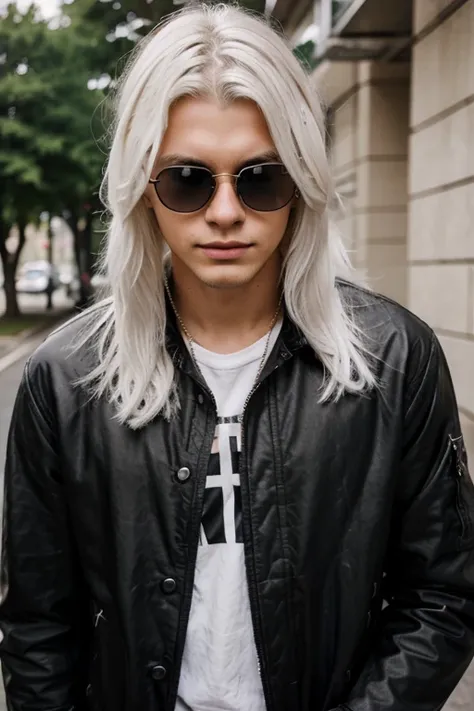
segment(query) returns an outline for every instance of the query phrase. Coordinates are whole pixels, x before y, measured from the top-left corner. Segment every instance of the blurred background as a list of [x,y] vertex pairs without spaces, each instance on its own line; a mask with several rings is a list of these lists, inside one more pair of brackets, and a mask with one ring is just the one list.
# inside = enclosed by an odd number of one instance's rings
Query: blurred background
[[[325,104],[328,148],[337,188],[345,203],[338,220],[356,266],[373,288],[397,300],[426,320],[435,330],[447,354],[457,394],[468,455],[474,457],[474,0],[242,0],[242,5],[270,16],[284,31]],[[183,0],[50,0],[0,2],[0,471],[3,467],[6,437],[15,393],[26,357],[51,329],[87,304],[102,281],[95,272],[104,230],[98,193],[107,146],[107,96],[137,40],[165,16],[187,3]],[[474,668],[470,669],[446,707],[446,711],[471,711],[474,707]],[[5,708],[0,693],[0,711]]]

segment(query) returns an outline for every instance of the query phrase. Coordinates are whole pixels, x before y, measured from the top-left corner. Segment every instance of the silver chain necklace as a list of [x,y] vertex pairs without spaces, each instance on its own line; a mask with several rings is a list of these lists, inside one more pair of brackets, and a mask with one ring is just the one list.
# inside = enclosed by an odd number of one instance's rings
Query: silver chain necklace
[[[244,412],[257,384],[264,367],[272,334],[280,312],[283,298],[283,292],[281,292],[277,307],[270,324],[270,329],[267,336],[264,350],[254,382],[245,402],[242,413]],[[205,381],[197,360],[194,349],[193,344],[195,340],[186,327],[178,311],[171,293],[168,281],[165,275],[164,282],[166,291],[175,315],[178,322],[189,343],[189,348],[193,362],[195,366]]]

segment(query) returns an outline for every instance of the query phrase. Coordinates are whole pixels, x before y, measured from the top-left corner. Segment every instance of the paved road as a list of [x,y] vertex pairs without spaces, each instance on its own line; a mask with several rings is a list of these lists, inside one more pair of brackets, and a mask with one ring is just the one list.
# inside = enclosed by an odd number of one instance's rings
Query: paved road
[[[22,359],[0,374],[0,456],[2,476],[2,484],[3,482],[3,471],[6,449],[6,441],[9,423],[16,393],[21,377],[26,360],[26,356]],[[3,499],[3,486],[0,494]]]
[[[17,298],[19,307],[22,314],[36,314],[46,312],[47,300],[44,294],[18,294]],[[57,310],[72,307],[74,301],[67,296],[64,288],[59,288],[52,294],[53,309]],[[0,287],[0,315],[3,315],[5,308],[5,297],[4,290]]]
[[[45,311],[47,301],[45,296],[41,294],[18,294],[18,303],[21,311],[25,314],[42,312]],[[54,307],[59,308],[67,307],[72,305],[72,301],[66,297],[65,290],[61,288],[53,293],[53,303]],[[5,301],[4,290],[0,287],[0,316],[5,311]]]

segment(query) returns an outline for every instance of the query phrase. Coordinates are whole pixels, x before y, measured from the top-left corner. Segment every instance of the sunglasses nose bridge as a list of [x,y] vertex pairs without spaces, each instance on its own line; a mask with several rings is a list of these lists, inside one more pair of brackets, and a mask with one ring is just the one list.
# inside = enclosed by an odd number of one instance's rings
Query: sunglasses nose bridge
[[[222,187],[224,196],[224,203],[229,201],[233,203],[236,198],[238,202],[242,203],[237,186],[237,180],[239,176],[229,173],[219,173],[221,174],[212,175],[213,181],[213,191],[208,202],[209,205],[214,204],[216,200],[220,202],[222,199]],[[219,178],[228,178],[228,180],[216,180]],[[227,193],[223,186],[227,185],[228,189]],[[232,194],[234,197],[230,197]]]
[[213,186],[213,190],[212,194],[209,199],[209,202],[213,201],[219,188],[219,178],[229,178],[229,181],[220,181],[222,184],[227,182],[233,184],[233,187],[236,192],[238,197],[240,197],[237,192],[237,181],[240,175],[227,173],[212,174]]
[[212,177],[215,181],[218,177],[219,178],[225,177],[232,178],[234,182],[236,181],[239,176],[237,174],[225,173],[220,173],[218,174],[213,174]]

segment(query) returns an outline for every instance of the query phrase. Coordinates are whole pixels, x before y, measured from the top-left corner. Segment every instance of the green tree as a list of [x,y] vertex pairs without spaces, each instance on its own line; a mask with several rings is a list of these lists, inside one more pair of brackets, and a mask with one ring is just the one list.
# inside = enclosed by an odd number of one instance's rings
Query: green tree
[[[50,153],[59,147],[56,138],[36,129],[26,117],[27,109],[39,103],[45,89],[44,82],[33,73],[28,73],[27,57],[41,39],[41,27],[25,22],[11,8],[0,26],[0,53],[2,60],[0,67],[0,185],[0,256],[2,263],[8,316],[15,316],[18,312],[15,289],[15,274],[24,240],[24,224],[35,209],[38,191],[41,185],[41,171],[36,161],[38,155]],[[15,251],[10,252],[7,248],[7,237],[14,222],[19,225],[20,239]]]
[[307,72],[311,72],[317,65],[318,61],[315,57],[315,53],[316,45],[314,40],[309,40],[295,47],[293,51],[295,55],[300,61]]
[[[88,60],[103,39],[91,34],[83,34],[77,24],[63,18],[62,25],[53,30],[46,21],[36,21],[33,8],[23,15],[11,4],[0,26],[0,166],[0,253],[4,274],[4,286],[7,304],[7,315],[14,316],[18,311],[15,289],[15,274],[24,240],[24,224],[36,219],[41,211],[47,210],[52,214],[77,216],[74,232],[77,242],[82,238],[77,226],[80,217],[89,213],[98,203],[96,194],[100,180],[103,157],[94,138],[94,112],[103,93],[87,89],[92,70]],[[7,237],[14,222],[19,226],[21,237],[15,252],[8,252]]]

